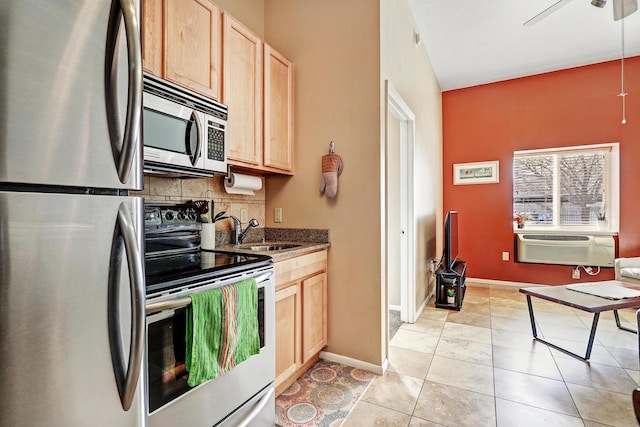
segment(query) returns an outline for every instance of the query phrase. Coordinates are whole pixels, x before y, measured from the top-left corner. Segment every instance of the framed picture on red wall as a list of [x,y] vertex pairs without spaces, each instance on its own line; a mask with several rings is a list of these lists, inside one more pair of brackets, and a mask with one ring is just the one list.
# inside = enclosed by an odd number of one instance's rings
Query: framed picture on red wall
[[487,162],[464,163],[454,164],[453,167],[453,181],[454,185],[499,183],[499,161],[489,161]]

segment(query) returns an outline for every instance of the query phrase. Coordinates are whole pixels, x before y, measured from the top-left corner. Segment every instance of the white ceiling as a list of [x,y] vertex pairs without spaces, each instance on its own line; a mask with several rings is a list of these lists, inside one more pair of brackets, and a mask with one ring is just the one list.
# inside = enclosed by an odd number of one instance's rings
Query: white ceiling
[[[621,21],[613,21],[612,0],[608,0],[603,9],[592,6],[590,0],[574,0],[533,26],[522,26],[526,21],[556,2],[558,0],[409,0],[422,41],[425,45],[440,86],[444,91],[617,59],[622,57],[622,42]],[[625,35],[625,57],[640,55],[640,10],[624,19]]]

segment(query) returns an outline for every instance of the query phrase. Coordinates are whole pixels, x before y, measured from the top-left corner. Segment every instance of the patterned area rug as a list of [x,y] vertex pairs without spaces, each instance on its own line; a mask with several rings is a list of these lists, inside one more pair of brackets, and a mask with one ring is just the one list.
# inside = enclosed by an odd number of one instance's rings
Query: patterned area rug
[[337,363],[320,360],[276,399],[276,425],[284,427],[294,426],[299,427],[309,427],[313,426],[334,427],[340,426],[367,388],[375,376],[373,373]]

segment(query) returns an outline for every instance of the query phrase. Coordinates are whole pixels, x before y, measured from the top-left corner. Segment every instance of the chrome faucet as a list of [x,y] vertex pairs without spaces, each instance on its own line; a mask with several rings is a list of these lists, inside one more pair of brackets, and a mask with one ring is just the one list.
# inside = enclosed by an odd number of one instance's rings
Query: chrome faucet
[[249,222],[247,228],[242,232],[241,224],[240,220],[236,217],[232,215],[228,216],[234,221],[234,244],[242,244],[242,243],[248,232],[251,228],[258,227],[259,223],[256,218],[252,218]]

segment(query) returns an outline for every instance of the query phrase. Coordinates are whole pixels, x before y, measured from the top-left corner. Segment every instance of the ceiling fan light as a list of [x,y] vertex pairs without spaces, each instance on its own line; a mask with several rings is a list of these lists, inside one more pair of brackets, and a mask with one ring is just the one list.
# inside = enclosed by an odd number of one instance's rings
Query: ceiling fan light
[[606,2],[606,0],[592,0],[591,3],[592,5],[597,7],[602,8],[605,6]]

